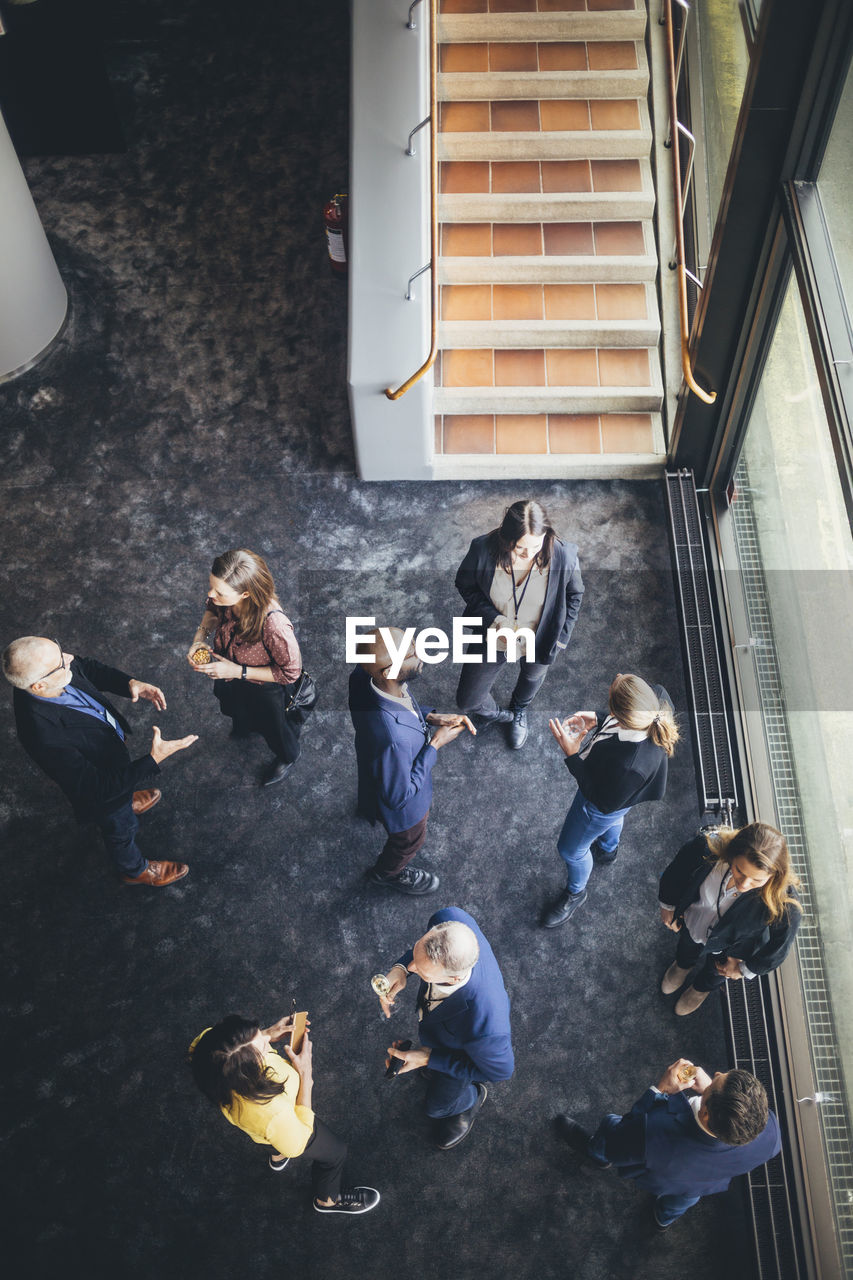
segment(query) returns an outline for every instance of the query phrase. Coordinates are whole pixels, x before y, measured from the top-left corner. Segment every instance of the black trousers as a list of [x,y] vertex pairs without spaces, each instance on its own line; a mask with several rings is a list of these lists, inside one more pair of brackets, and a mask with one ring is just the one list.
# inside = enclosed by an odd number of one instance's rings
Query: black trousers
[[374,866],[374,871],[389,877],[397,876],[415,856],[425,843],[429,812],[421,820],[412,827],[404,831],[396,833],[388,833],[388,837]]
[[[505,654],[500,654],[496,662],[473,663],[463,666],[456,694],[457,705],[463,713],[494,717],[500,709],[490,691],[501,670],[508,663]],[[510,704],[513,709],[522,709],[528,707],[539,690],[548,672],[548,665],[528,662],[522,657],[518,663],[518,675],[512,695]]]
[[318,1200],[337,1200],[340,1195],[343,1169],[347,1154],[347,1144],[320,1120],[315,1117],[314,1132],[307,1145],[303,1154],[312,1161],[311,1176],[313,1197]]
[[132,808],[130,799],[126,804],[116,811],[95,820],[101,832],[106,850],[120,874],[132,878],[138,877],[148,867],[148,861],[139,849],[136,840],[139,822]]
[[708,952],[704,944],[695,942],[688,932],[683,924],[677,939],[676,962],[680,968],[691,969],[698,964],[699,968],[693,979],[691,984],[696,991],[710,992],[722,986],[727,980],[716,971],[716,961],[725,959],[724,954]]
[[219,701],[222,713],[231,718],[235,729],[242,732],[254,731],[261,734],[276,757],[288,764],[296,761],[300,753],[299,737],[302,725],[301,712],[285,713],[285,686],[276,683],[254,684],[238,680],[223,681],[217,680],[214,684],[214,694]]

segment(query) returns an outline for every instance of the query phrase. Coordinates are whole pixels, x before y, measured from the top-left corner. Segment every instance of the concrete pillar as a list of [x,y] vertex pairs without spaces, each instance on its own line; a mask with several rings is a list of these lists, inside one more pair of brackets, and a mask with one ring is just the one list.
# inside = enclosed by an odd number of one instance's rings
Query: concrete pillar
[[46,350],[61,328],[67,311],[67,295],[3,118],[0,113],[0,382],[30,366]]

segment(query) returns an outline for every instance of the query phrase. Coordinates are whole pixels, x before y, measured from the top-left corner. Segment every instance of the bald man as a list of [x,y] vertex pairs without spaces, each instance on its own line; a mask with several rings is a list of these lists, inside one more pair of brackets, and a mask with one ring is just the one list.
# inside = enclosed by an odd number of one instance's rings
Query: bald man
[[[412,642],[396,676],[392,678],[393,661],[387,645],[378,632],[361,643],[372,658],[353,671],[349,684],[349,706],[355,733],[355,743],[358,768],[358,815],[373,823],[382,822],[388,837],[368,877],[370,883],[416,897],[436,891],[440,879],[433,873],[410,865],[424,843],[432,797],[432,772],[439,750],[466,730],[477,733],[467,716],[451,713],[438,713],[413,701],[407,685],[421,673],[423,663],[416,656]],[[388,629],[398,650],[404,633],[398,628]]]
[[145,699],[161,711],[166,709],[166,699],[161,689],[96,661],[66,653],[57,641],[30,635],[13,641],[2,654],[4,676],[14,687],[13,699],[18,737],[28,754],[68,797],[79,823],[93,822],[100,828],[106,848],[124,883],[153,887],[168,886],[188,873],[186,864],[170,861],[148,861],[137,847],[138,816],[153,807],[161,798],[159,789],[142,789],[159,774],[161,761],[197,741],[196,734],[165,742],[155,725],[149,753],[132,761],[124,741],[131,728],[102,691],[136,700]]

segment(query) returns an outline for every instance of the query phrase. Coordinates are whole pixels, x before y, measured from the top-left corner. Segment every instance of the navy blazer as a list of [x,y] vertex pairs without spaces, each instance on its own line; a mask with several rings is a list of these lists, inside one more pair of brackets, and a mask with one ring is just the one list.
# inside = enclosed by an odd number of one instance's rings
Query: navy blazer
[[[428,929],[447,920],[457,920],[467,925],[476,935],[480,949],[479,957],[467,983],[445,999],[432,1012],[425,1012],[419,1024],[420,1043],[431,1050],[428,1068],[467,1082],[495,1082],[509,1079],[515,1070],[509,1016],[509,1001],[499,966],[490,945],[471,916],[460,908],[450,907],[438,911],[429,918]],[[406,967],[412,962],[413,952],[411,948],[396,962]],[[428,984],[420,982],[418,1002],[422,1000]]]
[[405,708],[383,697],[372,687],[370,675],[359,666],[351,674],[349,682],[349,707],[354,728],[358,773],[358,814],[373,823],[379,819],[390,834],[408,830],[428,814],[432,799],[432,771],[438,752],[428,743],[425,717],[435,708],[424,706],[419,707],[421,724]]
[[771,1110],[763,1132],[750,1143],[740,1146],[730,1146],[702,1130],[684,1093],[663,1096],[650,1087],[615,1127],[606,1133],[604,1147],[605,1158],[616,1167],[620,1176],[630,1178],[655,1195],[701,1196],[725,1191],[733,1177],[750,1171],[778,1154],[781,1148],[778,1120]]
[[[769,973],[780,965],[789,952],[801,923],[802,915],[798,906],[789,906],[779,920],[769,923],[767,909],[756,888],[738,896],[712,930],[705,946],[712,953],[743,960],[747,967],[757,975]],[[684,913],[690,905],[698,900],[702,883],[715,865],[705,838],[701,833],[685,844],[662,874],[659,889],[659,901],[675,909],[675,918],[683,923]]]
[[[570,639],[581,604],[584,591],[579,565],[577,545],[554,538],[543,612],[536,630],[535,660],[537,664],[551,665]],[[483,619],[483,636],[499,614],[489,595],[497,562],[492,541],[496,530],[474,539],[456,575],[455,586],[465,601],[464,616]],[[484,654],[484,641],[475,636],[467,645],[467,654]]]
[[[14,688],[13,699],[18,737],[28,754],[62,790],[70,801],[79,822],[96,820],[118,810],[132,799],[132,794],[161,771],[150,753],[133,762],[125,745],[111,726],[82,711],[47,700],[38,699],[25,690]],[[91,659],[76,656],[71,663],[71,686],[97,699],[113,716],[126,734],[132,732],[126,720],[103,695],[103,690],[124,697],[129,697],[129,675]]]

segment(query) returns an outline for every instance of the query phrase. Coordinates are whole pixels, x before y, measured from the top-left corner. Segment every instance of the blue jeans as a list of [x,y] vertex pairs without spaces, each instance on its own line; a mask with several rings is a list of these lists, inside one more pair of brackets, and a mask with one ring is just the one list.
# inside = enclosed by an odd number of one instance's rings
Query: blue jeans
[[427,1079],[427,1090],[424,1104],[427,1115],[432,1118],[437,1119],[458,1114],[469,1109],[477,1100],[478,1092],[475,1085],[448,1075],[426,1068],[423,1073]]
[[[698,1196],[668,1194],[656,1197],[654,1209],[655,1215],[661,1226],[669,1226],[702,1198]],[[611,1113],[604,1116],[588,1144],[588,1156],[603,1166],[607,1164],[605,1145],[608,1133],[622,1122],[622,1117]]]
[[141,852],[136,843],[136,837],[139,827],[139,822],[132,809],[132,804],[129,800],[123,807],[97,820],[97,824],[101,832],[106,849],[120,874],[133,878],[142,874],[148,866],[148,861]]
[[630,811],[630,807],[605,814],[600,811],[578,791],[566,817],[557,842],[558,851],[568,866],[568,891],[574,894],[581,892],[586,885],[593,866],[593,858],[589,848],[597,838],[603,850],[611,853],[618,845],[625,815]]

